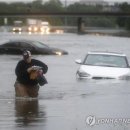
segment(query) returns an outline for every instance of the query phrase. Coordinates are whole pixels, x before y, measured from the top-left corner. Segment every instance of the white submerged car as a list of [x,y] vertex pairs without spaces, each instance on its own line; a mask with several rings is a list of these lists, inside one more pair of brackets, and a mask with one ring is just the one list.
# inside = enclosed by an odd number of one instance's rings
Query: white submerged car
[[77,78],[81,78],[96,79],[130,79],[130,68],[126,55],[124,54],[109,52],[88,52],[88,53],[82,62],[80,59],[75,61],[77,64],[81,64],[80,65],[79,69],[78,69],[76,74]]

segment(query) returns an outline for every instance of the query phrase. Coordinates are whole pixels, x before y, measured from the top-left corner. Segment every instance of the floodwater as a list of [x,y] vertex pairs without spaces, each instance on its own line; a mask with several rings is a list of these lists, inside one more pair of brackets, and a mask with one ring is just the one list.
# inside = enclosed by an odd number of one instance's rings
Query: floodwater
[[46,75],[48,81],[47,85],[41,87],[39,92],[39,96],[37,100],[31,99],[26,100],[24,99],[15,99],[14,86],[15,78],[14,70],[17,63],[22,57],[14,55],[0,55],[0,121],[0,130],[130,130],[130,81],[120,80],[82,80],[78,81],[75,76],[77,68],[80,66],[75,63],[75,60],[84,57],[88,51],[104,51],[121,52],[125,53],[130,61],[130,38],[116,37],[109,36],[91,35],[64,34],[37,35],[33,35],[21,34],[22,35],[7,33],[1,33],[0,38],[1,42],[10,39],[25,39],[25,38],[29,39],[38,40],[42,41],[51,46],[56,47],[67,50],[69,53],[69,55],[59,56],[52,56],[34,55],[33,57],[40,60],[44,62],[48,65],[49,69]]

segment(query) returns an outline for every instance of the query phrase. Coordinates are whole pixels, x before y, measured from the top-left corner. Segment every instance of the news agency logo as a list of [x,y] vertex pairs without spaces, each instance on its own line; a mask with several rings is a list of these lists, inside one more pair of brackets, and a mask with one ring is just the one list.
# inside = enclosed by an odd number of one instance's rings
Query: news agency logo
[[106,124],[120,125],[126,124],[124,125],[130,125],[130,118],[98,118],[92,115],[88,115],[90,116],[86,117],[86,124],[91,127],[95,125]]
[[94,116],[88,116],[86,119],[86,123],[90,126],[92,126],[96,124],[96,117]]

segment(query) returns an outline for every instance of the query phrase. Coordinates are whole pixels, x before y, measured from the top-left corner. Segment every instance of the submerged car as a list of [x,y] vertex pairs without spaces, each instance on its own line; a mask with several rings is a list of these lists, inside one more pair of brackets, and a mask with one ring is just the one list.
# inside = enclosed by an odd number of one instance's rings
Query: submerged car
[[43,43],[38,41],[24,40],[11,40],[9,41],[8,41],[0,45],[0,54],[23,54],[21,53],[25,50],[30,50],[32,54],[37,54],[52,55],[66,55],[69,53],[66,51],[61,49],[50,47]]
[[80,59],[75,61],[76,63],[80,64],[80,65],[79,69],[78,69],[76,74],[77,78],[81,78],[96,79],[129,79],[130,77],[130,66],[129,66],[127,58],[125,54],[116,53],[108,52],[88,52],[88,53],[82,62]]

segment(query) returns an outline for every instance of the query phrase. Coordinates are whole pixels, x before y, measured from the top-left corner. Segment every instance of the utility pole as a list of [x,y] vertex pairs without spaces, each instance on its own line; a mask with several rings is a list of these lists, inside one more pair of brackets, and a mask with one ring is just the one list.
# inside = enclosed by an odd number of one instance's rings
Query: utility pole
[[[65,0],[65,11],[67,11],[67,0]],[[67,17],[65,15],[65,26],[67,26]]]
[[8,29],[7,28],[8,20],[5,16],[4,21],[4,32],[7,32]]
[[8,23],[8,19],[6,18],[4,18],[4,25],[6,26]]

